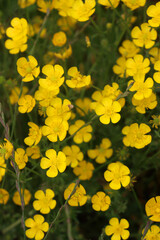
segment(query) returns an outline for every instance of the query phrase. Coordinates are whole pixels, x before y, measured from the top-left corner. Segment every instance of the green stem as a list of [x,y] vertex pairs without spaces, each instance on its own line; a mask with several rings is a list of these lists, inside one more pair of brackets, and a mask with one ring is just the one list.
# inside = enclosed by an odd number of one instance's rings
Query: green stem
[[133,187],[131,187],[132,192],[134,196],[135,200],[140,211],[142,216],[144,215],[142,208],[139,201],[136,193]]

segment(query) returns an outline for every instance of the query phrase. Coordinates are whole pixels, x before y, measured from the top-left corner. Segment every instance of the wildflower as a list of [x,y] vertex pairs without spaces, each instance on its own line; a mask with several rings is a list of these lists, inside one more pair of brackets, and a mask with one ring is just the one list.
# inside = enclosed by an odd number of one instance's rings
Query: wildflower
[[129,157],[130,153],[129,155],[129,151],[127,147],[123,146],[122,148],[118,148],[116,151],[116,154],[119,159],[120,160],[124,161],[125,160]]
[[140,50],[132,41],[128,40],[125,40],[121,43],[123,44],[119,47],[119,51],[121,55],[125,58],[131,58],[135,56]]
[[112,218],[109,220],[109,224],[111,225],[107,225],[105,228],[105,232],[107,236],[111,236],[112,234],[111,240],[116,240],[114,239],[120,240],[121,238],[124,239],[128,239],[130,234],[128,230],[126,230],[129,226],[129,224],[127,220],[125,219],[121,219],[119,223],[119,221],[118,218]]
[[18,4],[20,7],[21,8],[25,8],[35,3],[37,1],[35,0],[18,0]]
[[88,113],[91,109],[91,102],[90,98],[85,98],[83,99],[79,98],[75,101],[76,107],[76,111],[82,116],[83,116]]
[[160,196],[155,196],[157,197],[152,197],[152,198],[148,200],[145,206],[146,215],[148,216],[150,220],[157,222],[160,222]]
[[153,82],[152,78],[147,78],[144,82],[144,76],[138,76],[134,78],[135,81],[131,88],[130,87],[129,91],[134,92],[136,91],[135,95],[134,93],[134,98],[137,100],[142,100],[144,98],[149,98],[151,96],[152,92]]
[[38,199],[34,201],[33,204],[34,209],[41,212],[43,214],[47,214],[52,210],[50,209],[54,209],[56,205],[56,200],[53,199],[54,195],[55,197],[54,191],[50,189],[46,189],[45,192],[41,190],[36,191],[35,196],[36,199]]
[[0,204],[6,204],[7,203],[9,198],[9,194],[8,191],[2,188],[0,188]]
[[6,33],[7,36],[12,38],[5,41],[5,47],[10,50],[8,51],[12,54],[16,54],[20,52],[24,52],[27,48],[27,38],[28,28],[28,24],[25,18],[18,18],[16,17],[11,20],[11,25],[12,27],[7,28]]
[[73,88],[81,88],[89,85],[91,81],[91,77],[90,75],[86,76],[81,75],[77,68],[78,67],[71,67],[68,71],[68,75],[72,77],[71,80],[66,80],[66,83],[68,87]]
[[38,101],[39,101],[39,104],[43,107],[48,107],[50,104],[52,100],[53,99],[54,99],[59,92],[59,88],[54,89],[51,91],[48,89],[44,88],[40,86],[39,85],[39,89],[35,92],[35,94],[34,98]]
[[2,181],[2,179],[5,174],[7,166],[5,163],[5,159],[2,157],[4,156],[0,156],[0,181]]
[[58,155],[54,149],[50,149],[46,151],[46,157],[43,157],[41,160],[40,165],[42,169],[48,169],[46,173],[47,176],[50,177],[56,177],[58,174],[58,170],[61,173],[65,171],[66,167],[66,157],[64,153],[60,151],[59,150]]
[[26,219],[25,222],[25,226],[31,229],[27,229],[25,233],[27,237],[31,239],[34,238],[37,240],[39,240],[43,239],[44,235],[44,232],[47,232],[49,228],[49,224],[46,222],[44,222],[44,217],[41,215],[38,214],[34,215],[33,219],[31,218]]
[[92,149],[87,151],[88,156],[92,159],[95,159],[96,162],[100,164],[105,163],[106,161],[106,157],[107,159],[111,157],[113,153],[113,149],[109,148],[111,147],[111,141],[107,138],[103,138],[101,143],[99,147],[97,145],[96,149]]
[[160,124],[160,115],[158,116],[154,115],[152,116],[153,120],[151,120],[148,122],[153,124],[152,127],[156,127],[154,128],[158,129],[158,127]]
[[31,122],[28,122],[28,126],[30,127],[28,137],[27,136],[24,140],[25,144],[29,146],[36,145],[40,142],[42,135],[41,127],[40,129],[35,123]]
[[90,180],[93,174],[94,167],[92,163],[88,162],[87,163],[84,159],[83,161],[79,162],[77,166],[73,169],[73,173],[77,176],[78,176],[80,180]]
[[100,120],[101,123],[105,124],[109,124],[111,120],[112,123],[117,123],[120,119],[121,117],[119,113],[117,113],[121,111],[121,106],[119,102],[117,101],[113,101],[112,99],[108,98],[104,98],[101,103],[102,104],[98,106],[95,111],[98,116],[100,116],[99,120]]
[[120,0],[98,0],[98,3],[106,7],[107,8],[111,7],[112,9],[112,7],[115,8],[119,5]]
[[129,185],[130,181],[130,175],[129,177],[130,172],[129,168],[120,162],[117,162],[109,164],[107,169],[104,173],[104,177],[106,181],[110,182],[109,185],[110,188],[114,190],[117,190],[121,188],[121,184],[123,187],[127,187]]
[[137,123],[134,123],[129,126],[125,126],[122,130],[122,132],[125,136],[126,135],[123,139],[123,141],[124,145],[128,147],[129,146],[134,147],[138,149],[140,149],[144,147],[150,143],[151,143],[152,138],[151,135],[145,135],[151,131],[151,130],[149,126],[143,123],[141,123],[139,127]]
[[113,72],[118,75],[119,75],[119,77],[123,78],[124,77],[128,77],[128,75],[126,73],[126,58],[124,57],[119,57],[116,62],[117,65],[114,65],[113,68]]
[[53,119],[52,117],[48,117],[47,119],[46,117],[45,123],[46,125],[42,127],[42,134],[48,138],[51,142],[57,142],[58,138],[59,138],[60,141],[63,141],[66,136],[68,128],[68,122],[66,121],[61,120],[63,119],[57,119],[59,118]]
[[[66,201],[69,197],[68,204],[71,206],[83,206],[87,201],[86,191],[85,191],[84,187],[80,184],[75,188],[75,192],[73,191],[75,186],[75,183],[71,183],[64,192],[64,197]],[[70,196],[71,194],[71,198]]]
[[145,23],[141,24],[141,30],[138,26],[134,27],[131,33],[131,36],[136,46],[141,47],[145,47],[147,49],[152,48],[155,43],[155,41],[157,37],[157,33],[155,29],[151,29],[151,28],[148,23]]
[[96,211],[104,211],[108,210],[109,207],[111,203],[111,200],[109,196],[108,196],[103,192],[98,192],[93,196],[92,196],[91,200],[92,204],[92,208]]
[[15,152],[15,161],[18,166],[19,169],[23,169],[26,165],[27,161],[28,163],[28,158],[27,154],[26,154],[24,149],[20,148],[17,148]]
[[[11,93],[9,97],[11,105],[12,104],[14,104],[18,102],[20,93],[21,92],[19,87],[14,87],[11,91]],[[24,86],[23,85],[21,97],[23,97],[28,91],[29,90],[28,87]]]
[[158,2],[154,5],[150,5],[147,10],[146,12],[149,17],[151,17],[150,21],[149,19],[148,22],[151,27],[159,27],[160,25],[160,21],[159,17],[160,11],[160,2]]
[[[91,134],[92,130],[92,126],[90,125],[85,126],[85,122],[82,120],[77,120],[74,125],[71,125],[69,129],[69,133],[70,135],[75,134],[73,138],[74,142],[77,142],[75,143],[79,144],[83,142],[89,142],[91,140],[92,136]],[[74,133],[77,132],[76,134]]]
[[139,113],[144,114],[146,113],[146,110],[150,109],[154,109],[157,105],[156,95],[153,92],[150,97],[146,98],[141,99],[143,100],[138,100],[134,98],[134,95],[132,99],[132,103],[135,107],[136,105],[136,109]]
[[158,71],[159,72],[155,72],[153,76],[154,80],[158,83],[160,83],[160,60],[156,61],[156,63],[154,65],[154,69]]
[[145,5],[146,1],[147,0],[133,0],[135,1],[131,0],[122,0],[123,3],[133,11],[134,10],[140,7],[143,7]]
[[62,17],[58,19],[57,24],[61,29],[62,31],[69,32],[70,34],[72,27],[73,29],[75,25],[77,21],[75,21],[77,20],[71,17],[67,16],[68,17]]
[[66,146],[62,149],[63,152],[66,156],[66,162],[67,166],[69,165],[73,168],[77,166],[79,162],[83,160],[83,153],[81,152],[79,147],[75,145],[70,146],[72,147]]
[[18,101],[18,106],[19,104],[18,111],[21,113],[26,113],[26,112],[28,113],[32,111],[36,103],[34,98],[30,95],[25,95],[21,97],[20,97]]
[[50,12],[54,7],[54,0],[44,1],[46,0],[37,0],[37,2],[38,10],[42,12],[47,13],[48,9]]
[[40,148],[36,145],[37,146],[28,147],[26,150],[26,152],[27,156],[33,158],[31,159],[36,159],[40,158]]
[[[24,204],[27,205],[29,204],[31,198],[31,194],[29,190],[27,189],[21,189],[21,195],[22,195],[24,200]],[[17,205],[21,206],[21,200],[20,195],[18,191],[16,191],[13,196],[13,202]]]
[[3,157],[6,161],[12,154],[13,150],[13,146],[10,141],[9,141],[5,138],[4,137],[5,143],[1,144],[0,145],[0,157]]
[[150,69],[149,64],[150,66],[150,62],[148,58],[143,59],[143,56],[139,54],[136,55],[132,58],[127,59],[126,64],[126,72],[128,76],[131,76],[136,77],[138,75],[143,76],[147,73],[148,73]]
[[151,48],[149,52],[150,56],[151,54],[150,60],[154,65],[159,59],[160,61],[160,49],[156,47],[152,48]]
[[66,34],[64,32],[60,31],[61,32],[58,32],[53,35],[52,42],[54,46],[62,47],[66,42],[67,40]]
[[46,89],[50,89],[50,91],[52,91],[58,88],[62,85],[64,81],[64,77],[61,76],[65,73],[64,72],[63,68],[59,65],[57,64],[53,66],[48,64],[49,65],[45,65],[42,69],[42,73],[43,73],[48,77],[44,78],[40,78],[39,81],[40,86]]
[[62,48],[58,53],[54,53],[54,56],[58,58],[59,59],[60,59],[64,60],[69,58],[72,54],[72,48],[70,44],[68,48],[66,47]]
[[38,77],[38,76],[40,72],[40,67],[37,67],[38,63],[36,59],[32,56],[28,56],[28,62],[26,58],[22,57],[18,59],[16,65],[17,63],[17,70],[19,74],[23,77],[22,81],[25,82],[29,82],[34,80],[34,77]]
[[[156,225],[152,225],[148,231],[147,232],[145,236],[145,239],[148,240],[159,240],[160,238],[160,228]],[[141,232],[144,233],[144,230]]]
[[55,98],[51,101],[50,106],[47,107],[46,113],[49,117],[53,117],[54,119],[58,118],[59,119],[68,121],[71,116],[71,114],[70,107],[71,103],[68,99],[64,99],[63,101],[63,103],[61,98]]
[[3,39],[5,32],[4,25],[3,27],[2,23],[0,23],[0,39]]

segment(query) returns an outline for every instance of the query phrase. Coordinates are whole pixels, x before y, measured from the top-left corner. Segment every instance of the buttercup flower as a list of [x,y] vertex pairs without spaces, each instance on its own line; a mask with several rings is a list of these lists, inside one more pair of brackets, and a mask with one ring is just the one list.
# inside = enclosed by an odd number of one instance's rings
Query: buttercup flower
[[[152,225],[148,231],[147,232],[145,236],[145,239],[148,240],[160,240],[160,228],[156,225]],[[144,230],[141,232],[144,233]]]
[[53,35],[52,42],[54,46],[62,47],[66,42],[67,40],[66,34],[64,32],[60,31],[61,32],[58,32]]
[[135,56],[140,50],[132,41],[128,40],[124,40],[118,50],[119,50],[120,54],[125,58],[131,58]]
[[50,149],[46,151],[46,157],[43,157],[41,160],[40,165],[42,169],[48,169],[46,173],[47,176],[50,177],[56,177],[58,174],[58,170],[61,173],[65,171],[66,167],[66,157],[64,153],[60,151],[59,150],[58,155],[54,149]]
[[12,155],[13,147],[12,143],[5,138],[4,139],[5,142],[2,144],[0,144],[0,157],[2,157],[6,160]]
[[106,181],[110,182],[109,185],[110,188],[114,190],[117,190],[121,188],[121,184],[124,187],[128,186],[130,182],[130,175],[129,177],[130,172],[129,168],[120,162],[117,162],[109,164],[107,169],[104,173],[104,177]]
[[151,48],[149,52],[150,56],[151,54],[150,60],[154,65],[159,59],[160,61],[160,49],[156,47],[152,48]]
[[[27,205],[29,204],[31,198],[31,194],[29,190],[27,189],[21,189],[21,193],[24,199],[24,204]],[[13,196],[13,202],[17,205],[21,206],[21,200],[20,195],[18,191],[16,191]]]
[[54,55],[56,58],[64,60],[69,58],[72,54],[72,48],[70,44],[67,49],[67,47],[65,47],[59,50],[61,51],[57,52],[54,52]]
[[[18,87],[14,87],[11,91],[11,93],[9,97],[11,105],[12,104],[14,104],[18,102],[20,93],[20,88]],[[27,93],[29,89],[25,86],[23,86],[22,91],[21,97],[25,95],[27,94],[25,93]]]
[[133,11],[134,10],[145,5],[146,1],[147,0],[133,0],[135,1],[131,0],[122,0],[123,3]]
[[79,144],[83,142],[88,142],[90,141],[92,137],[91,132],[92,132],[92,128],[91,125],[90,125],[83,127],[84,124],[85,126],[85,122],[82,120],[77,120],[74,125],[71,125],[69,129],[69,134],[71,135],[75,133],[78,129],[80,129],[75,135],[73,138],[74,142],[77,142],[75,143]]
[[80,75],[82,74],[78,71],[77,67],[71,67],[68,71],[68,75],[72,77],[71,80],[66,80],[66,83],[68,87],[73,88],[81,88],[89,85],[91,81],[91,77],[90,75],[86,76]]
[[34,238],[36,239],[34,240],[39,240],[43,239],[44,235],[44,232],[47,232],[49,228],[49,224],[46,222],[44,222],[44,217],[41,215],[38,214],[34,215],[33,219],[31,218],[27,218],[29,219],[25,220],[25,226],[31,229],[27,229],[25,233],[27,237],[31,239]]
[[39,85],[39,89],[35,92],[35,94],[34,98],[38,101],[39,101],[39,104],[43,107],[48,107],[50,104],[52,100],[53,99],[54,99],[59,92],[59,88],[56,88],[51,91],[52,90],[44,88],[40,86]]
[[33,204],[34,209],[41,212],[43,214],[47,214],[51,211],[50,210],[55,208],[56,204],[56,200],[53,199],[54,195],[55,197],[54,191],[50,189],[46,189],[45,192],[41,190],[36,191],[35,196],[36,199],[38,199],[34,201]]
[[37,0],[37,2],[38,10],[42,12],[47,13],[47,10],[51,11],[54,7],[54,0],[44,1],[46,0]]
[[18,111],[21,113],[26,113],[26,112],[28,113],[32,111],[36,103],[34,98],[30,95],[25,95],[21,97],[18,101],[18,106],[19,104]]
[[23,169],[26,165],[27,161],[28,163],[28,158],[27,154],[26,154],[24,149],[20,148],[17,148],[15,152],[15,161],[18,166],[19,169]]
[[29,146],[36,145],[40,142],[42,135],[41,127],[40,129],[36,124],[32,122],[28,122],[28,126],[30,126],[28,137],[27,136],[24,140],[25,144]]
[[148,23],[144,23],[142,24],[141,25],[141,30],[138,26],[134,27],[131,33],[131,36],[136,46],[141,47],[145,47],[147,49],[152,48],[155,43],[156,37],[157,39],[157,34],[156,30],[151,28]]
[[21,8],[25,8],[35,3],[37,1],[35,0],[18,0],[18,4],[20,7]]
[[73,173],[81,180],[87,180],[91,179],[91,176],[92,178],[94,168],[93,164],[84,160],[80,162],[79,163],[73,170]]
[[6,166],[5,160],[1,155],[0,158],[0,181],[2,181],[2,179],[5,174],[7,165]]
[[26,150],[26,152],[27,156],[33,158],[31,159],[36,159],[40,158],[40,148],[36,145],[37,146],[28,147]]
[[121,238],[124,239],[128,239],[130,234],[128,230],[126,230],[129,226],[129,224],[127,220],[125,219],[121,219],[119,223],[119,221],[118,218],[111,218],[109,222],[110,225],[107,225],[105,228],[105,232],[107,236],[111,236],[112,234],[111,240],[121,240]]
[[[80,183],[76,188],[74,194],[72,194],[72,195],[68,201],[68,204],[71,206],[83,206],[87,201],[87,199],[86,192],[84,188]],[[65,200],[67,200],[69,196],[70,196],[74,189],[75,185],[75,183],[71,183],[64,192],[64,196]]]
[[147,10],[147,12],[146,12],[149,17],[151,17],[150,21],[149,19],[148,21],[149,25],[153,27],[159,27],[160,25],[160,17],[159,19],[160,11],[160,2],[158,2],[154,5],[150,5]]
[[83,159],[83,153],[81,152],[79,147],[75,145],[70,146],[72,147],[66,146],[62,149],[63,152],[66,156],[66,162],[67,166],[69,165],[73,168],[77,166],[80,160],[81,162]]
[[0,188],[0,204],[6,204],[7,203],[9,198],[9,194],[8,191],[2,188]]
[[75,21],[77,20],[71,17],[67,16],[68,17],[62,17],[58,19],[57,24],[61,29],[62,31],[69,32],[70,34],[72,27],[73,29],[75,25],[77,21]]
[[92,208],[96,211],[104,211],[108,210],[109,207],[111,203],[111,200],[109,196],[108,196],[103,192],[98,192],[93,196],[92,196],[91,200],[92,204]]
[[127,73],[126,72],[126,58],[124,57],[119,57],[116,62],[117,65],[114,65],[113,68],[113,72],[118,75],[119,75],[119,77],[123,78],[124,77],[128,77]]
[[154,80],[158,83],[160,83],[160,60],[156,61],[156,63],[154,65],[154,69],[158,71],[159,72],[155,72],[153,76]]
[[106,7],[107,8],[112,7],[116,8],[119,4],[120,0],[98,0],[98,3]]
[[136,109],[139,113],[144,114],[146,113],[146,110],[150,109],[154,109],[157,105],[156,95],[153,92],[150,97],[146,98],[141,99],[143,100],[138,100],[134,98],[134,95],[132,99],[132,103],[135,107],[136,105]]
[[81,116],[85,116],[83,115],[88,114],[89,110],[91,110],[91,106],[90,108],[91,104],[91,100],[90,98],[86,98],[82,99],[80,98],[75,101],[76,106],[76,110]]
[[152,198],[148,200],[145,206],[146,215],[148,216],[150,220],[157,222],[160,222],[160,196],[155,196],[157,197],[152,197]]
[[28,62],[26,58],[22,57],[18,59],[16,65],[17,63],[17,70],[19,74],[23,77],[22,81],[25,82],[29,82],[35,79],[33,78],[36,77],[39,75],[40,71],[40,67],[37,67],[38,63],[36,59],[32,56],[28,56]]
[[107,159],[111,157],[113,153],[113,149],[109,148],[111,147],[111,141],[107,138],[103,138],[101,143],[100,146],[97,146],[96,149],[92,149],[87,151],[88,156],[92,159],[95,159],[96,162],[100,164],[105,163],[106,161],[106,157]]

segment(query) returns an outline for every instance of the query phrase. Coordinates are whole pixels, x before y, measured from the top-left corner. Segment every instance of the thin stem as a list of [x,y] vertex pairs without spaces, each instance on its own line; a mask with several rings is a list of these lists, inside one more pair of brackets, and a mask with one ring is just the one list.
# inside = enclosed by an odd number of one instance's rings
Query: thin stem
[[131,187],[132,192],[133,194],[138,207],[143,217],[143,213],[144,214],[141,206],[136,193],[133,187]]
[[146,240],[146,238],[145,237],[150,227],[153,222],[154,221],[149,220],[148,221],[145,227],[143,235],[141,240]]
[[71,228],[72,230],[71,223],[71,219],[70,218],[69,207],[67,203],[65,206],[65,211],[67,219],[67,231],[68,239],[70,240],[74,240],[72,235],[72,231]]

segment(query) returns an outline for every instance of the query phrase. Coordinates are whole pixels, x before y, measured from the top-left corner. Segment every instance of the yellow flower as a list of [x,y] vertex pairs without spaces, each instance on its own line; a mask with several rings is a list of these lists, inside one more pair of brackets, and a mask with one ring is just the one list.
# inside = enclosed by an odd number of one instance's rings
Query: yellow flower
[[73,168],[77,166],[80,160],[81,162],[83,159],[83,153],[81,152],[79,147],[75,145],[70,146],[72,147],[66,146],[62,149],[63,152],[66,156],[66,162],[67,166],[69,165]]
[[48,64],[49,65],[45,65],[42,69],[42,73],[46,75],[48,77],[44,78],[40,78],[39,81],[40,86],[46,89],[50,89],[48,90],[52,91],[58,88],[62,85],[64,81],[64,77],[61,76],[65,73],[64,72],[63,68],[59,65],[57,64],[53,66]]
[[133,11],[134,10],[137,8],[142,7],[145,5],[146,1],[147,0],[122,0],[123,3]]
[[136,109],[139,113],[144,114],[146,113],[146,110],[150,109],[154,109],[157,105],[156,95],[153,92],[150,97],[146,98],[141,99],[143,100],[138,100],[134,98],[134,95],[132,99],[132,103],[135,107],[136,105]]
[[68,75],[72,77],[71,80],[66,80],[66,83],[68,87],[73,88],[81,88],[89,85],[91,81],[91,76],[89,75],[87,76],[83,75],[85,76],[81,75],[82,74],[78,71],[77,67],[71,67],[68,71]]
[[158,116],[154,115],[152,116],[153,120],[151,120],[148,122],[153,124],[152,127],[156,127],[154,128],[158,129],[158,127],[160,124],[160,115]]
[[129,146],[134,147],[138,149],[140,149],[144,147],[150,143],[151,143],[152,138],[151,135],[145,135],[151,131],[151,128],[147,125],[143,123],[141,123],[139,127],[137,123],[134,123],[129,126],[125,126],[122,130],[122,132],[125,136],[126,135],[123,139],[123,141],[124,145],[128,147]]
[[[27,205],[29,204],[31,198],[31,194],[29,190],[27,189],[21,189],[21,193],[24,199],[24,204]],[[13,196],[13,202],[17,205],[21,206],[21,202],[20,195],[18,191],[16,191]]]
[[107,8],[111,7],[112,9],[112,7],[116,8],[119,4],[120,0],[98,0],[98,3],[106,7]]
[[54,8],[54,0],[47,0],[49,1],[41,0],[37,0],[37,2],[38,10],[42,12],[47,13],[47,10],[51,10],[50,11]]
[[160,11],[160,2],[158,2],[154,5],[150,5],[147,10],[146,12],[149,17],[151,17],[150,21],[149,19],[148,22],[151,27],[159,27],[160,25],[160,17],[159,19]]
[[27,48],[27,40],[28,28],[28,24],[26,20],[27,19],[22,18],[20,19],[16,17],[11,20],[11,25],[12,27],[7,28],[6,33],[7,36],[11,38],[5,41],[5,47],[10,50],[8,51],[12,54],[16,54],[20,52],[24,52]]
[[[12,104],[14,104],[18,102],[20,93],[20,88],[18,87],[14,87],[11,91],[11,93],[9,97],[11,105]],[[21,97],[25,95],[27,94],[25,93],[27,93],[29,89],[25,86],[23,86],[22,91]]]
[[128,76],[132,76],[136,77],[138,75],[143,76],[147,73],[148,73],[150,69],[149,64],[150,66],[150,62],[148,58],[143,59],[143,56],[139,54],[136,55],[132,58],[127,59],[126,64],[126,72]]
[[20,7],[21,8],[25,8],[35,3],[37,1],[35,0],[18,0],[18,4]]
[[[74,194],[72,194],[72,195],[68,201],[68,204],[71,206],[83,206],[87,201],[87,199],[86,192],[84,188],[80,183],[76,188]],[[75,186],[75,183],[71,183],[64,192],[64,197],[66,201],[73,191]]]
[[[145,236],[145,239],[148,240],[160,240],[160,228],[156,225],[152,225],[148,231],[147,232]],[[141,232],[144,233],[144,230]]]
[[148,216],[150,220],[157,222],[160,222],[160,196],[155,196],[157,197],[152,197],[152,198],[148,200],[145,206],[146,215]]
[[113,101],[112,99],[108,98],[104,98],[101,103],[102,104],[98,106],[95,111],[98,116],[102,116],[99,119],[101,123],[105,124],[109,124],[111,120],[112,123],[117,123],[119,121],[121,117],[119,113],[117,113],[121,111],[121,106],[119,102],[117,101]]
[[7,203],[9,198],[9,194],[8,191],[2,188],[0,188],[0,204],[6,204]]
[[118,75],[119,75],[119,77],[123,78],[124,77],[128,77],[128,75],[126,73],[126,58],[122,56],[123,57],[119,57],[116,62],[117,64],[118,65],[114,65],[113,68],[113,72]]
[[1,155],[0,158],[0,181],[2,181],[2,179],[5,174],[7,165],[6,166],[5,160]]
[[160,49],[156,47],[152,48],[151,48],[149,52],[150,56],[151,54],[150,60],[154,65],[159,59],[160,61]]
[[44,232],[47,232],[49,228],[49,224],[46,222],[44,222],[44,217],[41,215],[38,214],[34,215],[33,219],[31,218],[26,219],[25,222],[25,226],[31,229],[27,229],[25,233],[27,237],[31,239],[36,238],[34,239],[39,240],[43,239],[44,235]]
[[28,113],[32,111],[36,103],[35,99],[30,95],[26,95],[22,96],[21,98],[19,98],[18,102],[19,108],[18,106],[18,111],[21,113],[26,113],[26,112]]
[[36,59],[32,56],[28,56],[28,62],[27,59],[23,57],[18,59],[16,65],[17,63],[17,70],[19,74],[23,77],[22,81],[25,82],[29,82],[34,80],[34,77],[38,77],[38,76],[40,72],[40,67],[37,67],[38,63]]
[[42,127],[42,134],[48,138],[51,142],[57,142],[58,138],[59,138],[60,141],[63,141],[66,136],[67,132],[69,125],[68,127],[68,122],[66,121],[62,121],[62,120],[57,118],[55,119],[51,118],[53,117],[48,117],[47,119],[46,117],[45,123],[46,125]]
[[0,157],[3,157],[6,161],[12,154],[13,150],[13,146],[10,141],[8,141],[5,137],[4,139],[6,142],[2,144],[0,144]]
[[141,29],[138,26],[134,27],[132,31],[131,32],[131,36],[136,46],[141,47],[145,47],[147,49],[152,48],[155,43],[156,37],[157,39],[157,34],[156,30],[151,28],[148,23],[144,23],[140,25]]
[[63,31],[69,32],[70,34],[72,27],[73,29],[75,25],[77,21],[75,21],[77,20],[71,17],[67,16],[68,17],[62,17],[58,19],[57,24],[61,29]]
[[105,163],[106,161],[106,157],[107,159],[111,157],[113,153],[113,149],[109,148],[111,147],[111,141],[107,138],[103,138],[101,143],[99,147],[96,147],[96,149],[92,149],[87,151],[88,156],[92,159],[95,159],[96,162],[100,164]]
[[129,226],[129,224],[127,220],[125,219],[121,219],[119,223],[119,221],[118,218],[112,218],[109,220],[109,224],[111,225],[107,225],[105,228],[105,232],[107,236],[111,236],[112,234],[111,240],[121,240],[121,238],[124,239],[128,239],[130,234],[128,230],[126,230]]
[[131,58],[135,56],[140,50],[132,41],[128,40],[125,40],[121,43],[123,44],[119,47],[119,51],[121,55],[125,58]]
[[135,81],[133,85],[129,90],[129,91],[134,92],[136,91],[135,95],[134,93],[134,98],[137,100],[141,100],[145,98],[149,98],[151,96],[152,92],[153,82],[152,78],[150,78],[150,77],[145,80],[147,81],[144,81],[144,76],[140,77],[142,76],[138,76],[134,78]]
[[66,42],[67,40],[66,34],[64,32],[60,31],[61,32],[58,32],[53,35],[52,42],[54,46],[62,47]]
[[153,76],[154,80],[158,83],[160,83],[160,60],[156,61],[156,63],[154,65],[154,69],[158,71],[159,72],[155,72]]
[[28,137],[27,136],[24,140],[25,144],[29,146],[36,145],[40,142],[42,135],[41,127],[40,129],[35,123],[31,122],[28,122],[28,126],[30,126]]
[[15,161],[18,166],[19,169],[23,169],[26,165],[27,161],[28,163],[28,158],[27,154],[26,154],[24,149],[20,148],[17,148],[15,152]]
[[[90,125],[83,127],[85,124],[86,123],[82,120],[77,120],[74,125],[71,125],[69,129],[69,133],[70,135],[75,134],[73,138],[74,142],[77,142],[75,143],[79,144],[83,142],[89,142],[91,140],[92,136],[91,134],[92,130],[92,126]],[[79,129],[80,129],[76,134],[74,133]]]
[[40,85],[39,88],[35,93],[34,99],[35,98],[38,102],[39,100],[39,104],[43,107],[48,107],[50,104],[52,100],[53,99],[54,99],[59,92],[59,88],[53,89],[51,92],[49,89],[41,87]]
[[54,209],[56,205],[56,200],[53,199],[54,195],[55,197],[54,191],[50,189],[46,189],[45,192],[41,190],[36,191],[35,196],[36,200],[33,202],[33,206],[36,211],[40,211],[43,214],[47,214],[52,210],[50,209]]
[[60,151],[59,150],[58,155],[54,149],[50,149],[46,151],[46,157],[43,157],[41,160],[40,165],[42,169],[48,169],[46,173],[47,176],[52,178],[57,176],[58,174],[58,170],[61,173],[65,171],[66,167],[66,157],[64,153]]
[[106,193],[99,191],[101,192],[97,192],[94,196],[92,196],[91,200],[92,204],[92,208],[96,211],[104,211],[108,210],[109,207],[111,203],[111,201],[110,197],[105,194]]
[[127,187],[129,185],[130,181],[130,172],[129,168],[120,162],[117,162],[109,164],[107,169],[104,173],[104,177],[106,181],[110,182],[109,185],[110,188],[114,190],[117,190],[121,188],[121,184],[123,187]]
[[71,113],[70,108],[71,103],[68,99],[64,99],[63,101],[63,103],[61,98],[55,98],[51,101],[50,106],[48,106],[46,110],[46,114],[50,117],[53,117],[54,119],[58,118],[58,119],[67,121],[71,117]]
[[76,111],[82,116],[84,116],[85,114],[89,114],[88,113],[91,109],[91,100],[90,98],[86,98],[82,99],[80,98],[75,101],[76,107]]
[[26,153],[28,157],[31,157],[32,159],[36,159],[40,158],[41,154],[40,152],[40,148],[36,145],[36,146],[29,147],[26,149]]
[[81,180],[90,180],[93,174],[94,167],[92,163],[88,162],[87,162],[84,160],[80,162],[79,163],[73,170],[73,173]]
[[59,59],[60,59],[64,60],[69,58],[72,54],[72,48],[70,44],[68,48],[66,47],[63,48],[57,53],[54,52],[54,56],[58,58]]

